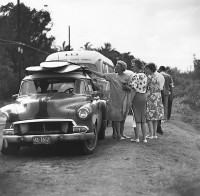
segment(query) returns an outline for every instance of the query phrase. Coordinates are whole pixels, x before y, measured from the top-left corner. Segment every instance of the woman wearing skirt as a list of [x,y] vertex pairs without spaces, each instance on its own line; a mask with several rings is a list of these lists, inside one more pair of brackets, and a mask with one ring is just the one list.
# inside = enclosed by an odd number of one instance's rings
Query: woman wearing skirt
[[143,64],[140,60],[136,59],[133,59],[132,62],[132,70],[137,74],[132,78],[131,87],[135,89],[136,93],[133,99],[132,103],[132,107],[134,114],[134,115],[136,122],[136,126],[134,129],[135,134],[135,138],[132,138],[131,141],[135,142],[139,142],[139,131],[141,127],[143,138],[142,137],[144,143],[146,143],[147,142],[146,137],[146,131],[147,127],[146,122],[146,96],[147,78],[145,74],[143,72]]

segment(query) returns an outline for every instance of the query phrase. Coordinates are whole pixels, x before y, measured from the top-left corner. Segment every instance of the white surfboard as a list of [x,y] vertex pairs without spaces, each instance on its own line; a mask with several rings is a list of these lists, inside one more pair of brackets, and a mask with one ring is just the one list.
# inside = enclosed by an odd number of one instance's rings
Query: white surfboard
[[44,67],[38,66],[29,66],[31,67],[27,67],[26,70],[26,71],[33,72],[45,71],[47,69],[42,68]]
[[81,66],[79,65],[70,65],[66,66],[56,72],[60,73],[65,73],[74,71],[81,68]]
[[47,69],[52,69],[59,68],[70,64],[68,62],[60,61],[46,61],[41,63],[40,62],[40,66]]

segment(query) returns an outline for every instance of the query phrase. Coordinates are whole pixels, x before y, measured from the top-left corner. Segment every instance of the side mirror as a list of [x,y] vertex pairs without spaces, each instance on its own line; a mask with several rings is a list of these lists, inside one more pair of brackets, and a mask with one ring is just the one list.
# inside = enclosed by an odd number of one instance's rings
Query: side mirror
[[12,99],[15,100],[16,100],[19,95],[20,94],[14,94],[13,96],[12,94]]

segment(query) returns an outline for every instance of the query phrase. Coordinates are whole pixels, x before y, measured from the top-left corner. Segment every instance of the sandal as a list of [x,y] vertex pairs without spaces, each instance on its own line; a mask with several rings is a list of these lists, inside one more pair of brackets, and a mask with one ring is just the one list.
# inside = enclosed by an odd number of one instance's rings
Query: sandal
[[133,138],[132,137],[131,142],[137,142],[138,144],[139,140],[140,139],[135,139]]
[[153,139],[154,137],[155,136],[147,135],[146,138],[149,139]]
[[131,137],[124,135],[120,136],[125,139],[130,139]]

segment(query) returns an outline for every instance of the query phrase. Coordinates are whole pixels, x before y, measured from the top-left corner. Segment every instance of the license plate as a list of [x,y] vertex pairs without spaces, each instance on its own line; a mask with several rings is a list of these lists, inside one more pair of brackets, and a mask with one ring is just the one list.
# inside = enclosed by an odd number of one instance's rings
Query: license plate
[[51,142],[51,137],[49,136],[34,136],[33,139],[33,144],[50,144]]

